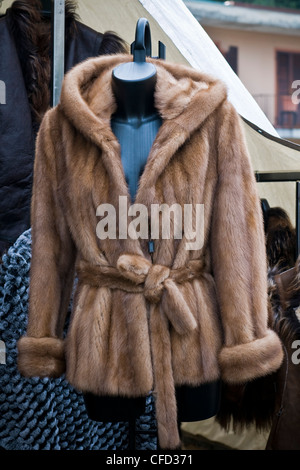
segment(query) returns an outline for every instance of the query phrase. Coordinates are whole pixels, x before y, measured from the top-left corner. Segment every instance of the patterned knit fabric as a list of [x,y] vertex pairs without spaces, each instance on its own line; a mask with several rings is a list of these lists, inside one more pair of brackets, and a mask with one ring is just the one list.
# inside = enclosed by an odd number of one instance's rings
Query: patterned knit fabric
[[[64,378],[55,379],[23,378],[17,371],[17,354],[16,343],[26,330],[28,307],[29,274],[31,253],[31,230],[23,233],[4,256],[0,268],[0,448],[7,450],[121,450],[128,449],[131,438],[128,423],[101,423],[90,420],[87,414],[82,395],[73,389]],[[135,433],[135,449],[140,450],[155,450],[157,443],[153,398],[151,394],[147,397],[145,414],[136,420]],[[2,347],[5,346],[5,355]]]

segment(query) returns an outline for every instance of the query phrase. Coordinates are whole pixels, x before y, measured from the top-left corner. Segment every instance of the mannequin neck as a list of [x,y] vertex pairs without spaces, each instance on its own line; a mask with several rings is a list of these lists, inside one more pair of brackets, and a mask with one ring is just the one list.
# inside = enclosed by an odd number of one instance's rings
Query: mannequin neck
[[142,123],[158,116],[157,110],[154,105],[154,97],[156,81],[156,69],[152,64],[144,63],[127,63],[115,68],[112,75],[112,88],[115,98],[117,106],[117,110],[112,118],[134,125],[138,125]]

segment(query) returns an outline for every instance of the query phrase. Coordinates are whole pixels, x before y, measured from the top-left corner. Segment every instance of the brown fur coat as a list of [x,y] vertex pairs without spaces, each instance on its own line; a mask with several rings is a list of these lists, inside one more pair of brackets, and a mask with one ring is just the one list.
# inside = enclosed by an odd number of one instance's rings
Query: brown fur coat
[[[27,335],[19,340],[19,370],[26,376],[57,376],[66,371],[66,377],[75,388],[99,394],[134,396],[146,395],[154,389],[160,444],[162,448],[176,448],[179,444],[174,386],[182,384],[196,385],[221,378],[230,383],[242,383],[270,373],[279,367],[283,358],[280,340],[267,326],[267,271],[262,216],[255,180],[246,148],[239,116],[228,101],[223,83],[190,68],[151,59],[157,70],[155,104],[163,120],[143,173],[135,202],[145,204],[150,213],[150,204],[204,204],[204,246],[197,250],[186,250],[186,238],[157,240],[152,264],[145,240],[98,240],[96,233],[97,220],[96,209],[102,203],[110,203],[117,209],[120,195],[130,198],[121,162],[119,145],[110,128],[110,118],[116,107],[111,87],[111,74],[114,67],[130,60],[130,56],[116,55],[89,60],[73,69],[65,78],[60,104],[46,114],[39,132],[35,165],[32,211],[32,254],[29,317]],[[65,340],[62,332],[75,274],[79,275],[70,325]]]

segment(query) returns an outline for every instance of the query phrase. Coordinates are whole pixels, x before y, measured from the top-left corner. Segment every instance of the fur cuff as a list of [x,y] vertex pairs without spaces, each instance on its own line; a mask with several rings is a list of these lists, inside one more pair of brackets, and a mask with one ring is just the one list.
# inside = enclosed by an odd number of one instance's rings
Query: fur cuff
[[55,378],[61,376],[65,371],[64,345],[64,341],[60,339],[47,337],[39,338],[29,337],[23,336],[18,342],[18,369],[21,374],[26,377],[48,377]]
[[281,343],[275,332],[271,330],[267,330],[266,336],[248,343],[229,347],[224,347],[221,351],[219,358],[222,379],[227,383],[238,384],[244,383],[259,377],[265,376],[276,371],[280,366],[283,359],[283,351]]

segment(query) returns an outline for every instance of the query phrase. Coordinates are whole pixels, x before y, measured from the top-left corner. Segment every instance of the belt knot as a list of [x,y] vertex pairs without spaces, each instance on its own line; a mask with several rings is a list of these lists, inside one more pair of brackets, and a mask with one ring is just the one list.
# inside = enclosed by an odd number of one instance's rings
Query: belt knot
[[111,289],[120,289],[126,292],[139,294],[143,294],[145,298],[150,304],[150,311],[160,307],[179,334],[186,334],[197,328],[197,323],[193,314],[190,309],[188,299],[185,298],[184,293],[180,286],[187,282],[199,277],[203,268],[203,260],[193,260],[181,268],[171,269],[165,266],[158,264],[153,264],[141,255],[129,254],[124,254],[119,257],[115,268],[108,265],[98,265],[92,266],[82,260],[77,267],[77,273],[80,281],[95,287],[107,287]]
[[144,290],[143,290],[145,298],[150,302],[156,304],[161,300],[162,294],[165,286],[165,282],[169,277],[170,273],[170,269],[165,266],[157,264],[153,264],[149,261],[141,256],[137,255],[121,255],[118,260],[117,267],[122,276],[130,280],[136,284],[144,284]]
[[[175,329],[180,334],[185,334],[197,328],[197,323],[184,297],[177,284],[176,280],[173,276],[172,270],[165,266],[157,264],[153,264],[145,258],[139,255],[130,255],[126,254],[120,256],[117,262],[117,268],[121,275],[137,285],[143,284],[143,293],[145,298],[153,305],[162,302],[163,310]],[[179,269],[178,275],[182,274]],[[162,296],[165,291],[166,295]]]

